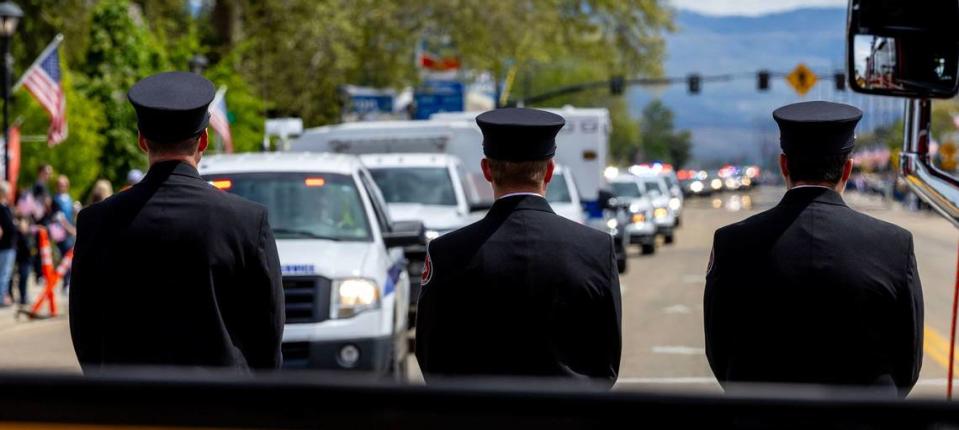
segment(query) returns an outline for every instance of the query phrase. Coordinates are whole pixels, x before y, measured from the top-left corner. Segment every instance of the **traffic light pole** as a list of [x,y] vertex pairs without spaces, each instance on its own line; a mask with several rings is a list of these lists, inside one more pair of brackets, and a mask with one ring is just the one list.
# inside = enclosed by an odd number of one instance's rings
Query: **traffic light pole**
[[[667,85],[685,83],[690,94],[699,94],[704,83],[726,82],[739,79],[756,78],[758,91],[768,91],[771,77],[785,77],[789,74],[761,70],[756,73],[725,74],[713,75],[702,75],[695,73],[682,77],[642,78],[626,79],[621,76],[616,76],[604,81],[595,81],[564,86],[535,95],[517,100],[510,100],[505,106],[522,106],[540,103],[553,98],[601,88],[608,87],[612,95],[620,95],[625,91],[625,87],[635,85],[644,86]],[[845,75],[841,73],[834,73],[831,77],[838,91],[845,91]]]

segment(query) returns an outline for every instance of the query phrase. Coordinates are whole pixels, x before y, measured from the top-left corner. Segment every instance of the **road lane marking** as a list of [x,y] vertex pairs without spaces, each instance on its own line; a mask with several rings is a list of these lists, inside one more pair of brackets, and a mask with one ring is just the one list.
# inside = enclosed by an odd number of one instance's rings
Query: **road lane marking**
[[667,314],[689,314],[691,311],[689,307],[685,305],[681,304],[677,304],[675,305],[669,306],[663,309],[663,312]]
[[718,384],[718,381],[713,377],[627,377],[623,378],[618,378],[617,384]]
[[703,348],[684,346],[656,346],[652,347],[652,353],[666,354],[689,355],[705,355],[705,349]]
[[[617,379],[617,384],[661,384],[665,385],[700,384],[718,384],[718,381],[713,377],[622,377]],[[927,379],[921,379],[917,381],[917,386],[945,386],[948,378],[929,378]],[[954,379],[954,383],[959,384],[959,379]]]
[[[926,354],[930,358],[944,369],[948,370],[949,366],[949,343],[946,337],[942,335],[929,325],[925,325],[924,330],[924,343],[923,348]],[[959,371],[959,366],[953,366],[954,371]]]

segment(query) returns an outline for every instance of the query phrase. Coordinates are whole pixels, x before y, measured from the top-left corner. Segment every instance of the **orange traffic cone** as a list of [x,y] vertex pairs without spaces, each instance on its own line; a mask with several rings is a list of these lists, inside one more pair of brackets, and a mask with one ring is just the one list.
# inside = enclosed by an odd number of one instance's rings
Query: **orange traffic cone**
[[[41,261],[41,267],[46,284],[44,290],[33,305],[30,311],[21,311],[32,319],[41,318],[48,318],[57,316],[57,309],[55,297],[56,285],[72,264],[73,250],[71,249],[65,254],[59,267],[54,268],[53,261],[51,244],[49,238],[49,233],[45,227],[38,227],[39,246]],[[46,316],[42,316],[39,312],[45,303],[48,303],[49,311]]]

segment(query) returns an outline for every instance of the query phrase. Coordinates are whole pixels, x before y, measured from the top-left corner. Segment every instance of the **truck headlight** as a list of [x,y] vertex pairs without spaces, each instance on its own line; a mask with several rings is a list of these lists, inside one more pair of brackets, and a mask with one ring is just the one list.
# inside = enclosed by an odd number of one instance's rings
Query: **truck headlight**
[[703,183],[700,181],[695,181],[691,183],[689,187],[692,192],[697,193],[703,191],[704,187]]
[[646,222],[646,215],[643,213],[634,213],[631,217],[632,224],[633,223],[642,223]]
[[368,310],[376,309],[380,307],[380,295],[379,290],[375,282],[369,279],[357,278],[346,278],[333,281],[332,290],[331,318],[349,318]]
[[679,198],[675,197],[674,197],[670,199],[668,204],[670,209],[675,210],[679,210],[681,205]]
[[719,178],[714,178],[710,183],[711,188],[715,190],[718,190],[722,188],[723,184],[722,180],[718,179]]
[[655,208],[654,213],[654,217],[658,219],[664,218],[668,216],[668,212],[666,208],[660,207],[659,208]]
[[618,226],[618,221],[615,219],[608,219],[606,223],[607,227],[612,230],[617,228]]
[[439,231],[433,230],[426,230],[425,232],[425,236],[428,242],[429,241],[438,238],[441,234]]
[[629,207],[629,211],[634,213],[639,212],[640,212],[641,208],[641,205],[638,203],[631,203]]

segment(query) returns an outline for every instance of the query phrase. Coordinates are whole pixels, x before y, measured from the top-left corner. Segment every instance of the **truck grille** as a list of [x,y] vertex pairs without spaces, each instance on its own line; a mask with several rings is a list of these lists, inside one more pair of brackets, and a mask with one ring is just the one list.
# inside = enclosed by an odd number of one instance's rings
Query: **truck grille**
[[331,292],[331,280],[321,277],[284,277],[282,281],[285,295],[286,323],[312,323],[324,321],[329,319]]

